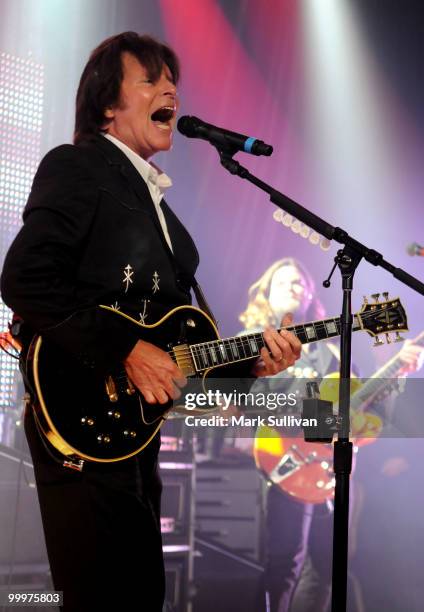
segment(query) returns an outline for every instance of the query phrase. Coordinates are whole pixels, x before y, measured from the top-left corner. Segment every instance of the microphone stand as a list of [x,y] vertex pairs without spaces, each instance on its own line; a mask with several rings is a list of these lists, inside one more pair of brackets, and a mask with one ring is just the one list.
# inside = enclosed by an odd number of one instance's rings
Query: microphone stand
[[[352,315],[351,306],[354,272],[363,258],[373,265],[382,267],[407,286],[424,296],[424,284],[410,274],[386,261],[381,254],[350,237],[346,231],[339,227],[334,227],[321,218],[253,175],[232,157],[238,150],[228,147],[216,146],[222,165],[232,174],[249,181],[260,189],[269,194],[271,201],[277,206],[330,240],[334,240],[345,246],[338,251],[332,273],[337,265],[341,273],[343,295],[341,321],[340,348],[339,425],[337,432],[337,439],[334,444],[334,461],[335,485],[333,548],[332,589],[332,612],[345,612],[347,596],[348,544],[349,514],[349,484],[352,462],[352,443],[349,439],[350,427],[350,394]],[[326,288],[330,285],[329,279],[323,283]]]

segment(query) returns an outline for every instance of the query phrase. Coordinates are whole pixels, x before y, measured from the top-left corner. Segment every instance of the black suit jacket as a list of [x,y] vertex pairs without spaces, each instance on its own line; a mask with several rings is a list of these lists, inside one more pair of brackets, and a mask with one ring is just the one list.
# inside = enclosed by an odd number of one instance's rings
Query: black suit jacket
[[173,248],[172,253],[165,239],[148,187],[130,160],[111,142],[100,136],[79,145],[63,145],[50,151],[42,161],[36,174],[29,199],[23,214],[24,224],[10,248],[5,261],[1,282],[2,298],[31,328],[75,355],[81,362],[90,367],[108,368],[125,358],[137,341],[137,333],[125,319],[98,308],[98,304],[112,305],[148,323],[153,322],[173,306],[191,303],[190,285],[199,260],[196,248],[188,232],[166,204],[162,204]]

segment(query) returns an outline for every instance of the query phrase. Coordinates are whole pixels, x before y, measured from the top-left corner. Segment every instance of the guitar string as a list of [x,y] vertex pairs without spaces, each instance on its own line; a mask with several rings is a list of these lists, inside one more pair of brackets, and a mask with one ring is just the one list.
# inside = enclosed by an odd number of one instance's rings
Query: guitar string
[[[337,317],[333,319],[326,319],[322,321],[316,321],[283,328],[294,332],[295,334],[302,333],[307,336],[306,328],[312,327],[319,332],[325,329],[328,331],[327,324],[332,323],[336,325],[336,327],[340,325],[340,318]],[[191,345],[192,349],[201,350],[201,347],[211,343],[239,342],[242,339],[246,344],[249,340],[256,339],[263,339],[263,332],[254,332],[256,333],[246,334],[242,336],[237,336],[221,339],[216,339],[197,344]],[[375,318],[375,313],[370,313],[368,314],[361,315],[361,319]],[[331,335],[327,335],[326,338],[340,336],[338,329],[336,333],[330,332]],[[310,342],[318,340],[325,339],[325,337],[321,338],[313,338],[307,337],[306,339]],[[388,334],[397,330],[387,330]],[[354,331],[360,330],[362,328],[358,327]],[[188,352],[191,350],[187,349],[185,350]]]
[[[226,353],[230,348],[231,354],[233,350],[230,343],[236,344],[236,348],[247,348],[252,340],[256,341],[259,340],[264,341],[263,333],[257,331],[256,333],[222,339],[216,339],[193,345],[189,348],[178,351],[180,357],[190,359],[192,355],[199,358],[202,358],[202,349],[204,352],[212,350],[209,344],[214,344],[216,348],[221,349],[215,352],[222,353],[222,344]],[[297,335],[301,333],[305,334],[307,342],[303,344],[310,343],[332,337],[336,337],[340,335],[337,328],[337,332],[329,336],[326,323],[330,322],[336,325],[336,327],[340,325],[340,318],[333,318],[309,323],[301,324],[291,327],[283,328],[293,332]],[[326,336],[315,338],[308,337],[306,327],[313,327],[318,333],[318,337],[320,331],[326,330]],[[361,315],[361,319],[375,318],[375,313]],[[257,354],[241,357],[244,359],[257,356]],[[175,349],[172,349],[169,354],[175,354]],[[352,331],[360,331],[359,327]],[[393,332],[394,330],[388,330]]]
[[193,359],[195,361],[194,365],[197,371],[200,372],[215,367],[230,365],[234,364],[238,362],[256,358],[260,356],[260,352],[255,353],[244,351],[244,355],[240,356],[240,350],[238,355],[234,357],[234,350],[230,351],[227,347],[225,357],[224,354],[220,360],[211,358],[210,353],[204,350],[204,354],[195,351],[191,354],[187,352],[184,356],[177,356],[173,351],[169,351],[168,354],[177,361],[181,362],[186,361],[187,365],[192,364]]
[[[189,363],[193,359],[203,360],[207,365],[196,370],[201,371],[217,365],[228,365],[228,361],[225,362],[229,350],[231,354],[230,363],[236,363],[242,360],[258,357],[261,353],[245,354],[248,352],[252,353],[251,341],[266,343],[262,332],[256,332],[256,333],[222,339],[216,339],[193,345],[189,348],[178,351],[178,357],[183,360],[186,359]],[[340,336],[338,328],[340,324],[340,316],[319,321],[315,321],[282,328],[293,332],[298,337],[298,333],[306,335],[304,344],[312,343],[318,341]],[[319,333],[324,330],[326,331],[326,336],[315,338],[308,337],[306,328],[312,328]],[[329,336],[328,333],[328,323],[332,323],[336,325],[337,332]],[[376,311],[362,314],[361,319],[375,318]],[[224,360],[222,363],[219,359],[213,360],[212,349],[216,355],[222,355]],[[174,348],[166,352],[177,360],[176,350]],[[124,380],[127,375],[118,375],[116,380]],[[234,344],[239,356],[234,357],[234,346]],[[245,355],[240,357],[239,348]],[[387,312],[387,310],[380,309],[380,312]],[[357,328],[352,331],[358,331],[362,328]],[[226,352],[224,357],[222,348]],[[208,363],[209,359],[212,363]]]

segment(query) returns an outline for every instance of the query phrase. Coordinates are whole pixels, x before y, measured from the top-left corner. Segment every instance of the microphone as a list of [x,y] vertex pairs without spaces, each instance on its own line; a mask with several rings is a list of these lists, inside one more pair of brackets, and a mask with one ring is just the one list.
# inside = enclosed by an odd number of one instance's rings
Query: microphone
[[419,256],[423,256],[424,258],[424,247],[421,246],[417,243],[411,243],[406,249],[408,254],[412,256],[416,255]]
[[240,134],[209,124],[194,116],[182,116],[178,121],[177,128],[180,133],[190,138],[198,138],[203,139],[220,148],[225,148],[235,151],[242,151],[258,156],[262,155],[269,156],[273,153],[273,147],[258,139]]

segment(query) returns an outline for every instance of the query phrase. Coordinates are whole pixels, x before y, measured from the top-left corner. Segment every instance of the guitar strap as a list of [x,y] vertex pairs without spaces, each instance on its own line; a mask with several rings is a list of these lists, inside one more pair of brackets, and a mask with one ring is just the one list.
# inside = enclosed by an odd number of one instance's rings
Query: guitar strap
[[209,306],[201,287],[194,276],[192,280],[191,285],[195,294],[197,302],[199,306],[211,319],[218,329],[218,323]]

